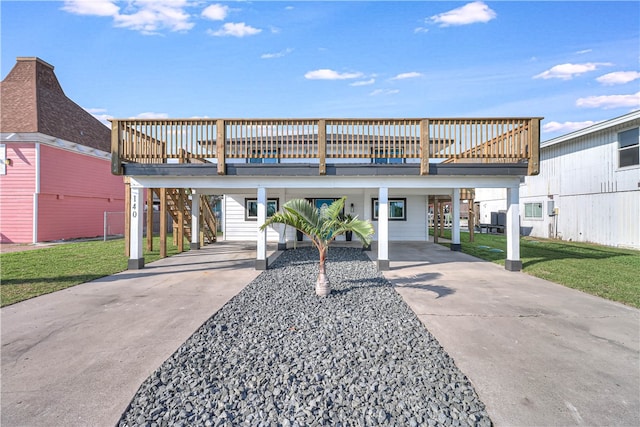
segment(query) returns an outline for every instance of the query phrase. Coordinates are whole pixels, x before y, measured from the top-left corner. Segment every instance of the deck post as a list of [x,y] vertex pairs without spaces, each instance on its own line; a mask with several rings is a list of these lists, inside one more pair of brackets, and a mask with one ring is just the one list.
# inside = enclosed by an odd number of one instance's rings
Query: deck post
[[319,168],[319,175],[326,175],[326,120],[320,119],[318,122],[318,146]]
[[143,228],[144,223],[143,219],[144,206],[143,189],[135,185],[130,187],[131,200],[130,213],[130,245],[128,265],[128,270],[140,269],[144,267],[143,246]]
[[190,250],[200,249],[200,195],[196,191],[192,191],[191,210],[191,237]]
[[153,218],[154,214],[153,207],[153,189],[149,188],[147,191],[147,202],[146,225],[146,237],[147,251],[153,251]]
[[460,234],[460,189],[454,187],[452,197],[452,232],[451,234],[452,238],[452,242],[449,248],[453,251],[461,251]]
[[121,130],[120,122],[115,119],[112,120],[111,141],[111,168],[112,174],[117,175],[123,175],[123,170],[120,155],[120,148],[119,143],[122,135]]
[[268,268],[267,264],[266,251],[267,229],[261,230],[261,226],[266,222],[267,204],[266,188],[262,187],[258,187],[257,192],[257,242],[256,259],[255,270],[265,270]]
[[167,188],[159,188],[160,198],[160,257],[164,259],[167,255],[167,196]]
[[537,118],[531,118],[530,121],[529,142],[528,153],[529,158],[528,169],[528,175],[539,175],[539,168],[540,136],[540,123],[541,119]]
[[428,175],[429,173],[430,142],[429,125],[429,119],[423,119],[420,123],[420,175]]
[[377,263],[379,272],[389,270],[388,239],[388,216],[389,212],[388,199],[388,188],[384,187],[380,187],[378,197],[378,252]]
[[218,175],[226,175],[226,128],[224,119],[220,119],[216,121],[216,143],[217,171]]
[[505,269],[509,271],[518,271],[522,270],[522,263],[520,259],[520,244],[519,239],[520,235],[519,231],[519,186],[507,188],[507,205],[506,228],[505,232],[507,235],[507,257],[505,263]]

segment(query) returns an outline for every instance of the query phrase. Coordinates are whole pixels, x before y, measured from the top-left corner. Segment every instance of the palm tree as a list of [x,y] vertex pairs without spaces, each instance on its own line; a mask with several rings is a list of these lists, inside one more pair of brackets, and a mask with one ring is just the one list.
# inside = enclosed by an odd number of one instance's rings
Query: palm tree
[[341,215],[346,198],[344,197],[335,201],[326,208],[318,209],[305,199],[293,199],[283,205],[283,209],[272,216],[261,226],[261,230],[272,224],[278,223],[291,226],[300,231],[312,241],[318,250],[319,254],[319,272],[315,290],[317,295],[322,297],[330,294],[331,290],[329,281],[326,276],[325,263],[329,246],[337,236],[344,234],[348,231],[352,231],[362,242],[367,247],[370,243],[374,230],[370,221],[360,220],[356,217],[348,219]]

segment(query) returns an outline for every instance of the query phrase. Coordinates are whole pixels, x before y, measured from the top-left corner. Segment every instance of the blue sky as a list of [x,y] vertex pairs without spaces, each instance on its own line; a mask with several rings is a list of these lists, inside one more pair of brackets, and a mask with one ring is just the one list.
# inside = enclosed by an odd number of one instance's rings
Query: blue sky
[[640,2],[574,1],[565,2],[483,1],[452,2],[426,1],[366,2],[259,1],[213,2],[194,0],[162,0],[0,1],[1,24],[1,73],[3,79],[20,56],[37,56],[55,66],[55,72],[67,96],[102,120],[112,117],[232,118],[327,117],[479,117],[544,116],[542,139],[545,140],[640,108]]

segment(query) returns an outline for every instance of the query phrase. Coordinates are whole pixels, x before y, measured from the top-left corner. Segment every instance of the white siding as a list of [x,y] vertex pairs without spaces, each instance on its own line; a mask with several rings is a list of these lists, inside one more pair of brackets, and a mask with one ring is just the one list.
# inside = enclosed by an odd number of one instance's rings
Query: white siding
[[[524,234],[545,238],[556,237],[569,241],[589,242],[612,246],[640,248],[640,166],[618,169],[618,145],[617,136],[620,131],[640,126],[640,119],[636,113],[623,123],[617,121],[609,127],[601,127],[593,132],[583,132],[572,138],[542,146],[540,156],[541,164],[539,176],[527,176],[520,190],[521,227]],[[490,211],[500,207],[500,202],[491,191],[476,190],[476,201],[480,202],[481,215],[485,214],[484,207]],[[524,204],[528,202],[543,202],[543,218],[539,220],[524,220]],[[548,203],[553,203],[558,210],[558,217],[548,215]]]
[[[407,198],[407,221],[389,221],[390,240],[427,241],[427,201],[426,196],[406,196],[394,195],[389,198]],[[224,240],[252,241],[256,239],[257,222],[245,220],[245,198],[256,198],[255,194],[247,193],[240,194],[229,194],[224,196]],[[346,195],[345,212],[350,214],[350,204],[354,203],[354,210],[353,215],[357,215],[361,219],[366,219],[364,203],[371,204],[371,197],[377,197],[377,193],[373,192],[372,196],[365,198],[363,190],[351,190],[346,194],[332,194],[332,190],[310,190],[305,193],[281,190],[268,192],[268,199],[279,197],[279,204],[280,208],[286,201],[296,198],[310,197],[315,198],[327,198],[340,197]],[[270,228],[267,234],[267,240],[271,242],[278,242],[280,226],[276,224],[275,229]],[[296,231],[288,226],[286,233],[286,239],[289,243],[295,240]],[[372,221],[374,228],[377,233],[377,221]],[[341,241],[345,240],[345,236],[340,236],[337,240]],[[374,240],[378,238],[376,233]]]
[[[253,199],[257,198],[256,194],[239,194],[225,195],[224,200],[225,207],[224,211],[225,215],[225,221],[224,240],[235,241],[255,241],[257,238],[257,221],[245,221],[245,199],[249,198]],[[267,232],[267,240],[271,242],[277,242],[279,238],[278,232],[274,228],[270,227]],[[268,193],[268,199],[276,197]],[[280,207],[283,202],[280,199]]]
[[[427,235],[428,231],[427,222],[427,200],[426,196],[407,196],[406,199],[406,221],[389,220],[389,241],[424,241],[428,240]],[[375,231],[374,240],[378,240],[378,221],[372,221]],[[399,196],[394,194],[389,196],[390,200],[398,198],[405,198],[404,196]],[[377,194],[372,197],[377,198]]]

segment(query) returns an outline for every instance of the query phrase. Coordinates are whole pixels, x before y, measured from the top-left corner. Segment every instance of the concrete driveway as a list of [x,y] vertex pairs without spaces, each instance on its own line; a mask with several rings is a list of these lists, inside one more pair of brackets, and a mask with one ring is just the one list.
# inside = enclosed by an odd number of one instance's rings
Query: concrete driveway
[[204,322],[259,274],[255,269],[255,247],[244,243],[221,242],[196,251],[190,251],[149,264],[143,270],[127,271],[16,304],[0,309],[2,351],[1,356],[1,426],[114,426],[142,382],[188,338]]
[[383,274],[395,284],[397,290],[427,328],[438,340],[472,382],[495,424],[499,426],[640,426],[640,311],[521,273],[507,272],[504,268],[437,245],[436,244],[390,244],[391,270]]
[[[640,426],[640,311],[519,273],[507,272],[502,267],[432,244],[390,244],[391,271],[385,272],[403,298],[472,382],[497,426],[607,425],[612,426]],[[1,402],[1,426],[113,426],[142,382],[203,323],[256,276],[253,244],[223,242],[195,251],[191,251],[153,263],[142,270],[125,272],[0,309],[2,353]],[[376,247],[369,253],[375,259]]]

